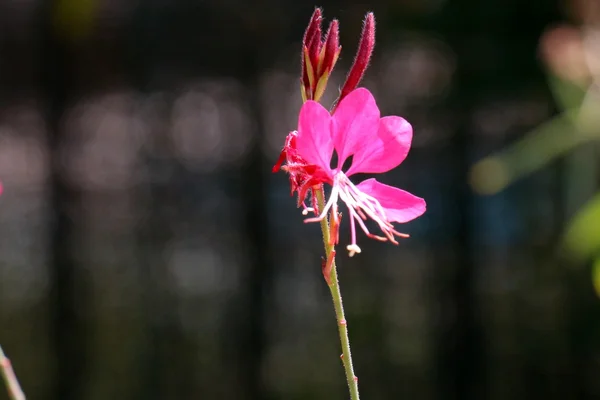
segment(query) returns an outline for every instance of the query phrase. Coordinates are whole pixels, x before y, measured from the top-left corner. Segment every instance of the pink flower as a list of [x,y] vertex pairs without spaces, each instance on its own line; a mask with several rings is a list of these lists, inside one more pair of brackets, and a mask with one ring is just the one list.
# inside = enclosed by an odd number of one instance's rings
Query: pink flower
[[[313,186],[319,183],[329,183],[332,187],[331,194],[323,210],[315,218],[308,218],[306,222],[321,221],[331,209],[334,223],[337,223],[337,203],[340,198],[348,208],[351,226],[351,244],[347,246],[350,256],[361,252],[356,242],[356,222],[369,237],[383,241],[389,240],[397,245],[396,237],[407,237],[394,229],[393,222],[402,223],[415,219],[425,212],[426,204],[423,199],[397,188],[380,183],[373,179],[368,179],[356,185],[348,178],[357,173],[384,173],[398,166],[407,156],[412,141],[412,126],[404,119],[397,116],[380,117],[380,112],[372,95],[367,89],[359,88],[349,93],[338,105],[333,115],[319,103],[311,100],[305,102],[300,112],[297,132],[292,132],[288,138],[295,146],[288,150],[300,164],[296,171],[301,171],[302,182],[309,182]],[[371,235],[364,222],[368,218],[377,223],[384,236]],[[342,166],[352,156],[352,161],[347,171],[342,171]],[[331,167],[334,150],[337,154],[337,166]],[[304,194],[299,190],[299,202],[305,200],[300,195]],[[293,166],[288,165],[288,172]]]

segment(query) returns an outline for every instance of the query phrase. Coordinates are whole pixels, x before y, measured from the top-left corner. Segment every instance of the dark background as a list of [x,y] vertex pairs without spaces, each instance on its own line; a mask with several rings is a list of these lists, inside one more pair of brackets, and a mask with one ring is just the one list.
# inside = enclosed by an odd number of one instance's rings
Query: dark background
[[591,399],[600,397],[600,305],[594,291],[589,257],[575,262],[559,250],[564,229],[577,210],[591,198],[599,184],[596,144],[579,147],[492,195],[480,195],[469,183],[473,164],[506,147],[561,112],[547,80],[573,64],[553,43],[542,52],[544,35],[563,23],[579,32],[594,26],[590,1],[514,0],[413,0],[347,1],[135,0],[1,0],[0,5],[0,178],[5,189],[0,199],[0,342],[12,360],[29,399],[347,399],[332,304],[320,271],[321,241],[318,224],[304,224],[284,174],[270,174],[286,134],[295,127],[301,101],[299,87],[300,39],[315,5],[323,6],[326,19],[340,19],[342,55],[323,102],[331,104],[353,57],[365,12],[375,11],[378,46],[363,84],[375,94],[383,114],[404,115],[414,126],[414,143],[407,161],[381,179],[427,199],[428,213],[399,229],[412,235],[397,246],[359,239],[363,253],[351,259],[341,251],[338,262],[356,368],[363,399]]

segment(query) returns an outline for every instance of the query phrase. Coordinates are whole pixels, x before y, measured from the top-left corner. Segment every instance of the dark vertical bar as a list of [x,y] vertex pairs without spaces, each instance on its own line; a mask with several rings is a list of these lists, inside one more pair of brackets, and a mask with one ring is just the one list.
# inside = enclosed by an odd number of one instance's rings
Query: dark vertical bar
[[[241,77],[248,91],[248,102],[254,122],[255,131],[246,160],[242,168],[242,177],[241,195],[244,200],[245,207],[244,230],[250,253],[248,260],[248,277],[246,299],[243,314],[246,334],[240,343],[242,358],[242,384],[246,391],[246,399],[266,399],[266,390],[262,374],[262,367],[266,345],[264,331],[266,324],[266,315],[265,302],[270,292],[273,270],[269,254],[266,174],[270,172],[270,168],[265,159],[261,149],[262,135],[264,131],[263,113],[261,104],[260,89],[261,55],[265,54],[264,49],[269,47],[263,31],[255,31],[245,35],[246,39],[243,48]],[[253,18],[261,18],[255,12]]]
[[[470,145],[469,117],[472,109],[469,97],[477,95],[471,88],[463,86],[461,96],[467,96],[455,100],[461,107],[454,114],[462,116],[450,150],[454,157],[454,180],[450,197],[447,202],[452,208],[444,212],[458,216],[455,237],[450,246],[443,247],[436,259],[438,274],[436,300],[439,312],[436,329],[437,341],[438,398],[446,400],[451,399],[463,400],[480,399],[484,392],[485,378],[485,351],[482,341],[483,330],[476,291],[476,270],[474,260],[474,251],[472,225],[473,196],[468,180],[470,164],[469,153]],[[461,82],[467,82],[466,71],[458,69],[459,78],[466,78]]]
[[[584,400],[596,398],[589,384],[589,371],[594,369],[594,358],[597,353],[591,350],[597,342],[598,325],[598,299],[593,290],[589,265],[573,265],[573,261],[565,257],[560,260],[563,268],[563,280],[566,292],[567,326],[566,334],[569,352],[570,390],[573,399]],[[555,242],[559,241],[564,231],[568,217],[566,212],[565,195],[567,175],[567,169],[564,160],[556,160],[554,168],[554,173],[553,197],[552,201],[554,218],[557,222],[555,226]]]
[[82,398],[81,386],[85,375],[85,331],[81,313],[85,308],[87,291],[73,254],[73,241],[77,216],[80,211],[81,203],[80,196],[65,179],[61,150],[64,140],[64,136],[61,130],[61,121],[65,113],[69,94],[72,84],[71,77],[73,73],[70,53],[65,42],[60,39],[52,22],[52,10],[55,4],[52,0],[44,1],[39,13],[41,30],[39,38],[40,73],[42,96],[44,101],[46,124],[49,138],[50,162],[49,189],[50,193],[49,206],[49,265],[51,310],[50,308],[51,339],[55,349],[55,387],[52,397],[58,400],[76,400]]
[[[146,161],[149,181],[142,185],[138,194],[139,203],[144,215],[137,227],[137,243],[140,283],[143,287],[142,302],[148,340],[140,360],[139,369],[143,384],[140,398],[148,399],[185,398],[189,393],[193,371],[190,359],[195,352],[189,350],[189,345],[182,330],[178,312],[179,302],[177,295],[174,291],[173,280],[167,264],[166,249],[174,237],[174,214],[172,210],[177,210],[177,190],[172,180],[168,178],[163,181],[157,181],[155,177],[168,177],[177,175],[168,172],[174,167],[175,162],[173,158],[154,158],[151,154]],[[171,147],[166,130],[159,128],[155,133],[155,141],[150,147],[166,149]],[[163,156],[171,153],[167,149]]]
[[459,158],[459,180],[457,184],[457,195],[460,217],[457,232],[457,253],[455,274],[450,282],[450,295],[453,305],[454,323],[451,329],[452,335],[457,340],[451,356],[454,368],[450,369],[455,383],[456,399],[480,399],[482,394],[482,387],[484,375],[484,350],[482,346],[482,338],[481,317],[478,307],[478,299],[476,293],[476,274],[474,260],[473,236],[471,229],[472,192],[468,184],[468,173],[470,165],[468,157],[468,133],[462,128],[457,137],[457,154]]
[[[250,248],[247,301],[246,305],[247,327],[247,334],[242,343],[242,351],[244,360],[243,377],[244,385],[247,389],[247,399],[264,399],[264,384],[261,374],[263,358],[265,347],[265,340],[263,331],[265,326],[265,299],[267,295],[272,273],[272,269],[268,255],[268,221],[266,207],[266,189],[265,174],[268,168],[260,148],[260,135],[253,142],[242,170],[242,196],[245,205],[245,235]],[[252,77],[248,86],[251,92],[249,100],[253,105],[253,118],[257,126],[257,132],[262,132],[262,117],[259,102],[257,77]]]
[[456,394],[459,399],[480,399],[482,394],[481,388],[483,375],[483,358],[481,316],[477,305],[479,304],[476,292],[476,273],[474,260],[475,252],[473,245],[474,236],[472,230],[473,223],[472,218],[477,218],[472,213],[474,203],[473,192],[469,184],[469,172],[471,165],[469,154],[472,132],[468,129],[472,107],[467,107],[464,117],[464,122],[457,133],[456,142],[456,152],[458,164],[457,202],[459,209],[459,223],[457,231],[457,249],[456,270],[454,278],[451,282],[451,289],[454,306],[454,312],[456,316],[454,330],[457,341],[453,356],[455,368]]
[[[173,98],[169,88],[155,88],[153,73],[161,63],[169,64],[169,57],[159,51],[153,51],[157,37],[168,21],[160,16],[160,8],[153,0],[140,4],[129,27],[129,36],[123,45],[127,50],[122,56],[129,81],[146,96],[154,89],[164,89],[166,104],[150,104],[145,116],[150,117],[148,141],[144,147],[142,167],[145,174],[143,182],[135,189],[141,217],[135,229],[135,243],[137,254],[139,283],[141,287],[141,312],[145,326],[146,340],[138,358],[136,371],[141,377],[142,384],[138,392],[139,398],[149,399],[184,398],[192,392],[195,354],[192,343],[184,333],[178,311],[181,301],[169,269],[167,249],[177,234],[179,218],[179,200],[183,194],[177,181],[180,167],[169,130]],[[173,43],[172,37],[162,39]]]
[[[135,195],[140,217],[135,227],[136,271],[139,278],[141,298],[140,312],[145,333],[145,340],[136,359],[135,368],[141,383],[136,392],[137,397],[150,400],[157,400],[169,395],[165,392],[165,368],[163,356],[164,350],[165,332],[168,327],[167,319],[169,311],[170,297],[165,284],[168,280],[168,275],[164,265],[163,245],[171,239],[171,232],[164,214],[164,210],[170,200],[165,182],[154,182],[155,176],[161,176],[164,169],[168,168],[167,162],[162,158],[157,158],[154,153],[162,145],[168,145],[165,134],[168,110],[152,108],[153,120],[150,126],[149,142],[144,147],[147,152],[142,155],[141,166],[144,170],[144,178],[136,188]],[[154,12],[155,1],[147,1],[139,4],[136,8],[127,31],[128,35],[124,41],[125,51],[122,55],[126,74],[130,83],[143,94],[147,95],[151,89],[151,72],[156,65],[156,54],[149,50],[152,33],[161,30],[161,21]],[[168,364],[174,370],[171,359]]]

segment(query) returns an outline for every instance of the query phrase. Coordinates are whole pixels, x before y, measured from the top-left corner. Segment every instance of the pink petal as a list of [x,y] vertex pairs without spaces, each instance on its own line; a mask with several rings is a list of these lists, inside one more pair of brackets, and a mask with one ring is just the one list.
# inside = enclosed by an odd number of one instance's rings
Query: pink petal
[[296,145],[299,155],[310,164],[314,164],[320,167],[329,173],[331,171],[330,164],[333,152],[333,143],[331,139],[331,116],[328,110],[318,103],[314,101],[308,100],[302,107],[299,115],[298,132],[296,140]]
[[371,138],[365,138],[355,153],[353,158],[352,165],[345,175],[349,176],[354,173],[380,173],[389,171],[399,165],[406,157],[409,151],[412,139],[412,127],[405,119],[395,116],[389,116],[380,119],[376,136]]
[[425,200],[400,189],[377,182],[374,178],[363,181],[357,186],[361,191],[377,199],[385,211],[387,219],[391,222],[396,222],[403,223],[415,219],[424,213],[426,209],[426,205]]
[[365,138],[370,138],[375,136],[378,128],[380,113],[373,96],[367,89],[360,88],[353,91],[344,98],[339,104],[333,116],[333,123],[332,134],[334,143],[338,156],[338,168],[341,168],[346,159],[358,151],[365,143]]

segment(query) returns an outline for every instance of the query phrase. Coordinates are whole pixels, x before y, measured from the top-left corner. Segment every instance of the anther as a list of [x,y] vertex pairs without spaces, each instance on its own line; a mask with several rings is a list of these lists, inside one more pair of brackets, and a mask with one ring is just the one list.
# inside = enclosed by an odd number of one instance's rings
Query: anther
[[357,253],[361,254],[361,250],[359,246],[355,244],[351,244],[347,246],[347,250],[349,251],[349,256],[352,257]]

